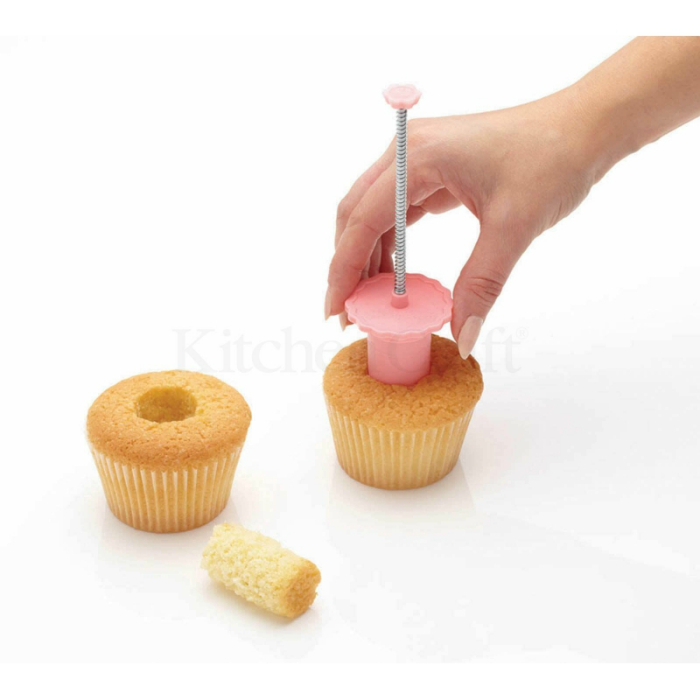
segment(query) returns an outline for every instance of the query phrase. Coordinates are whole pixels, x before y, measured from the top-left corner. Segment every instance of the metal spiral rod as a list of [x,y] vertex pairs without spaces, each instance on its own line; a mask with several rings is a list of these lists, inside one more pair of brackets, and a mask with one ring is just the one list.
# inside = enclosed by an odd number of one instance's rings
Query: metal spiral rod
[[397,295],[405,295],[406,263],[406,225],[407,203],[407,109],[398,109],[396,124],[396,179],[395,202],[395,275],[394,290]]

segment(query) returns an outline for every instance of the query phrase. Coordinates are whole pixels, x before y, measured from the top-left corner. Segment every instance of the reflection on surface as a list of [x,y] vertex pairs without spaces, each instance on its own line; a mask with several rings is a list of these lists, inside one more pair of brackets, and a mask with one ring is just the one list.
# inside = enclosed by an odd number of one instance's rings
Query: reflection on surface
[[[212,523],[187,532],[162,534],[139,531],[121,522],[106,507],[98,552],[98,576],[101,587],[112,601],[148,617],[171,620],[189,616],[188,607],[183,607],[182,600],[183,591],[198,587],[196,580],[202,553],[214,525],[226,521],[238,522],[235,506],[230,501],[226,508]],[[152,588],[154,579],[161,580],[163,584],[159,596],[137,594],[142,587]]]
[[697,581],[693,578],[603,552],[572,537],[500,515],[481,514],[475,508],[460,464],[444,481],[418,491],[384,492],[353,482],[340,469],[334,474],[328,512],[329,536],[343,563],[333,593],[337,610],[356,633],[389,650],[398,658],[418,660],[457,660],[517,657],[522,658],[657,661],[700,660],[700,612],[697,605]]
[[[230,500],[223,512],[209,524],[188,532],[167,534],[141,532],[121,523],[106,507],[98,555],[98,576],[101,586],[111,603],[119,605],[142,618],[151,619],[161,625],[179,621],[188,622],[190,632],[195,618],[202,624],[202,634],[227,635],[250,643],[271,659],[293,659],[305,656],[316,644],[320,627],[318,616],[313,608],[297,621],[291,621],[260,609],[214,582],[200,566],[201,556],[214,526],[223,522],[239,522],[235,506]],[[172,640],[178,655],[196,642],[191,633],[182,638],[175,625]],[[223,645],[218,651],[222,659],[231,660],[229,650]],[[209,647],[206,653],[213,659],[217,659]],[[163,584],[154,590],[154,581]]]

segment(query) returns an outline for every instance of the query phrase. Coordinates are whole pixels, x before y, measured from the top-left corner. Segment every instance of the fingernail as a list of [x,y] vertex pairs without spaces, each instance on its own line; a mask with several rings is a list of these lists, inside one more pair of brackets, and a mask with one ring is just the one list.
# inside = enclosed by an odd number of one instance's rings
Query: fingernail
[[465,322],[459,334],[457,343],[460,355],[463,359],[467,359],[475,345],[479,335],[484,319],[477,316],[470,316]]
[[330,316],[331,308],[331,292],[330,287],[327,291],[325,299],[324,312],[325,317],[326,321]]
[[339,321],[341,328],[341,330],[345,330],[348,324],[348,320],[347,313],[344,311],[339,314]]

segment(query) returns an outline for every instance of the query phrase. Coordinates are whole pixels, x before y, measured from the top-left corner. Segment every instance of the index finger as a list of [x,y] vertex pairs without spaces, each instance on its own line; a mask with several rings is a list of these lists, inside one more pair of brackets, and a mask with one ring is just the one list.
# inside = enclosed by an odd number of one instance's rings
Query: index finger
[[[330,315],[341,313],[345,301],[357,284],[377,242],[381,236],[393,227],[395,220],[395,166],[386,169],[369,188],[355,208],[338,242],[329,270],[328,282],[327,305]],[[439,183],[428,183],[423,180],[419,171],[409,171],[409,179],[407,189],[409,204],[414,201],[422,201],[443,186]]]
[[338,207],[336,223],[335,243],[336,247],[340,238],[355,208],[367,191],[381,175],[391,164],[394,158],[395,143],[393,142],[382,156],[357,179],[347,194],[341,201]]

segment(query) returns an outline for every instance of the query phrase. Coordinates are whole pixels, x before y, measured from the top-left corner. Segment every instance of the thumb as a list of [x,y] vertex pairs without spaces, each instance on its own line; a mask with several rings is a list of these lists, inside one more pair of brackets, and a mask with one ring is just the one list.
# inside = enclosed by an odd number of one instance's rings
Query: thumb
[[461,272],[455,286],[453,295],[454,303],[451,325],[453,335],[457,342],[460,354],[465,359],[469,356],[478,338],[483,322],[502,290],[513,268],[524,251],[525,247],[518,245],[516,240],[484,225],[471,255]]

